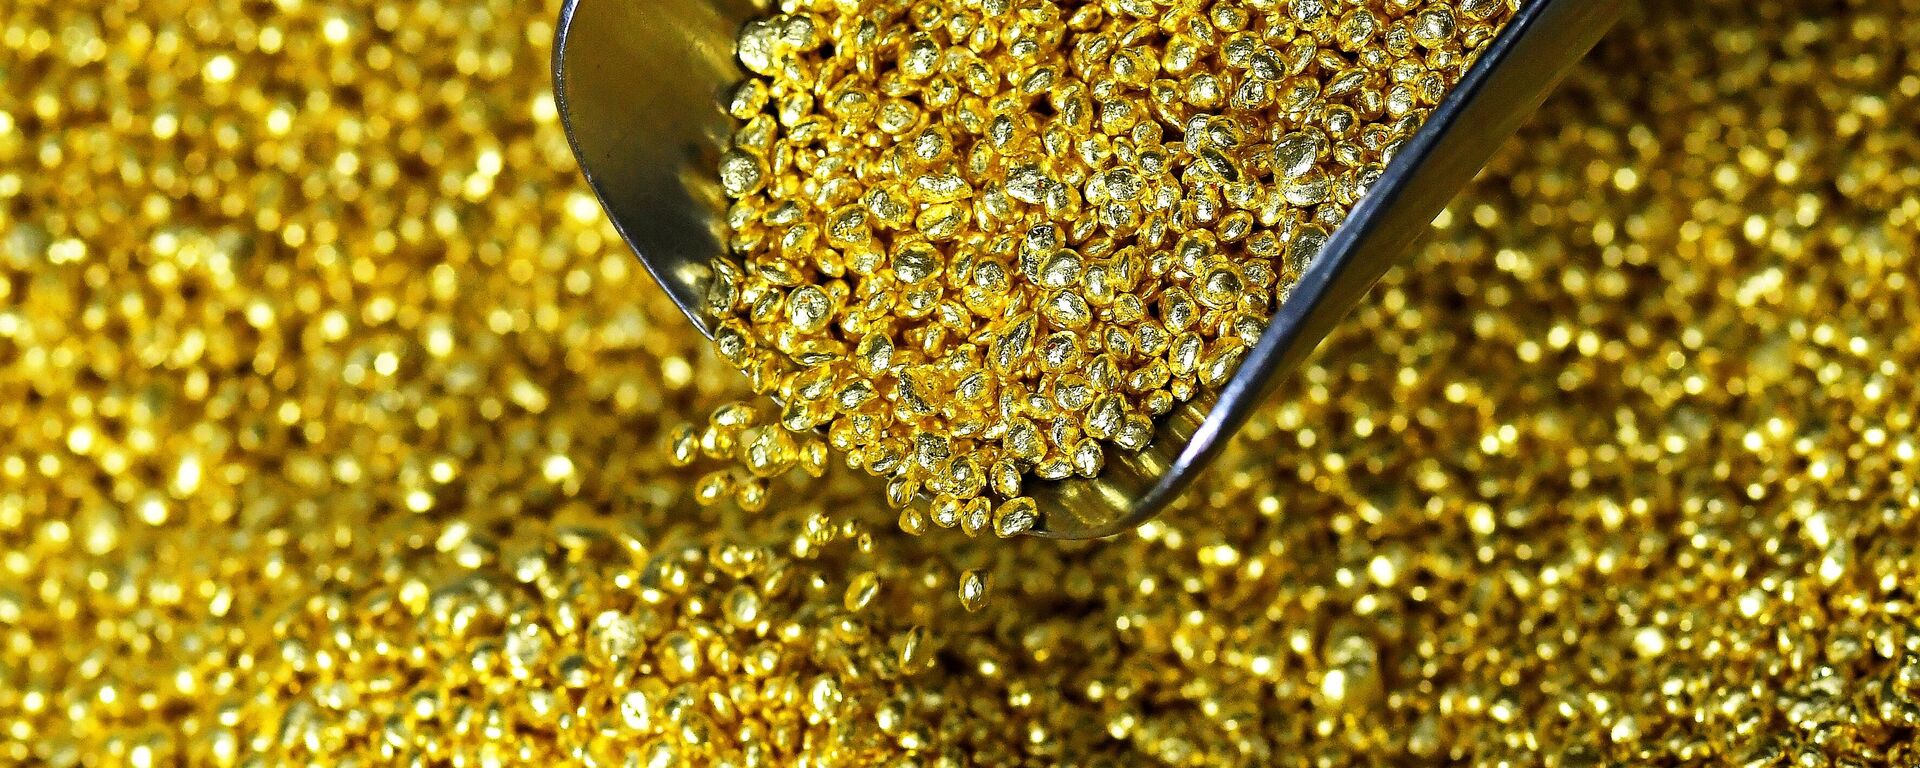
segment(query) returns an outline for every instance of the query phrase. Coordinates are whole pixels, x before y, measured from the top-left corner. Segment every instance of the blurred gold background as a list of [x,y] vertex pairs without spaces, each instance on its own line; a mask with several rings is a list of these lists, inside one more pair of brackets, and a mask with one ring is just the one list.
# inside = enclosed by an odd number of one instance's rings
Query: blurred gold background
[[[547,86],[554,3],[9,2],[0,11],[0,762],[31,765],[435,764],[794,765],[1896,764],[1920,759],[1920,633],[1915,632],[1920,304],[1913,273],[1920,232],[1920,2],[1650,3],[1613,35],[1313,362],[1178,510],[1138,532],[1096,545],[905,536],[866,477],[785,478],[766,512],[698,508],[688,497],[698,471],[667,466],[658,435],[743,391],[639,270],[575,175]],[[990,603],[964,611],[955,580],[968,567],[993,574]]]

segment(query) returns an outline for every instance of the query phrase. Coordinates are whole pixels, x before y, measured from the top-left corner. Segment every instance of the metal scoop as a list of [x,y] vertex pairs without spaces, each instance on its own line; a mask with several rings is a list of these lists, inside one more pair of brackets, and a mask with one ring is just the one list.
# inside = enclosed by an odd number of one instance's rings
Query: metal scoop
[[[1120,533],[1160,513],[1192,483],[1281,380],[1308,355],[1411,244],[1621,13],[1626,0],[1532,0],[1524,5],[1398,154],[1301,276],[1231,380],[1158,419],[1151,444],[1138,454],[1112,450],[1099,478],[1028,482],[1043,517],[1033,534],[1052,538],[1094,538]],[[734,63],[733,39],[743,23],[761,12],[750,0],[568,0],[559,20],[553,63],[557,106],[579,166],[618,231],[698,330],[712,336],[704,300],[710,262],[725,253],[722,213],[727,205],[717,183],[717,159],[732,126],[719,107],[719,93],[744,76]]]

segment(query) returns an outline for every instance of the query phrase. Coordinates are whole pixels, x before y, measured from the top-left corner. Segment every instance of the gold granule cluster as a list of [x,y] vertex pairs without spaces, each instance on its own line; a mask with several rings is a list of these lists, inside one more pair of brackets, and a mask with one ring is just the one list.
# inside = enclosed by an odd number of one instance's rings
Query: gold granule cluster
[[[1086,544],[905,535],[872,477],[825,460],[826,443],[772,429],[779,419],[643,275],[575,175],[547,88],[554,5],[482,0],[356,4],[133,1],[13,4],[0,29],[0,765],[510,765],[779,766],[1914,765],[1920,719],[1920,327],[1920,137],[1920,6],[1901,0],[1649,3],[1606,40],[1436,226],[1172,511],[1136,532]],[[712,472],[761,484],[755,511],[701,481]],[[671,424],[711,412],[679,454],[658,450]]]
[[[1147,444],[1155,417],[1230,377],[1301,270],[1512,11],[1505,0],[1321,2],[975,0],[971,2],[790,2],[741,30],[736,53],[750,75],[725,100],[740,124],[719,164],[736,262],[721,263],[711,294],[720,352],[784,405],[779,423],[797,432],[822,429],[849,465],[889,479],[887,498],[900,507],[923,490],[933,498],[930,520],[938,526],[1015,536],[1038,522],[1034,501],[1021,495],[1025,476],[1052,480],[1099,475],[1109,446],[1135,452]],[[902,523],[923,530],[926,512],[914,511]]]

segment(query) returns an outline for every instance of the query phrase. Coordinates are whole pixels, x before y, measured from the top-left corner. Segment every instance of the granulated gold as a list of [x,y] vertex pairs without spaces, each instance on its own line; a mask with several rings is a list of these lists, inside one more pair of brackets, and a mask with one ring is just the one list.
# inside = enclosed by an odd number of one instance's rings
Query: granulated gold
[[779,423],[798,433],[824,432],[850,466],[887,479],[887,499],[899,508],[924,491],[932,511],[907,514],[974,534],[1018,535],[1037,523],[1039,511],[1021,492],[1026,479],[1096,478],[1110,449],[1140,451],[1151,437],[1152,418],[1228,379],[1321,245],[1512,13],[1504,0],[1250,3],[1128,0],[981,0],[966,3],[790,1],[741,30],[735,51],[749,75],[725,100],[738,127],[719,163],[733,258],[719,262],[710,296],[721,354],[747,374],[754,389],[784,404]]
[[[1915,139],[1920,8],[1900,1],[1650,3],[1617,30],[1268,409],[1184,503],[1136,533],[1088,544],[905,535],[864,473],[796,468],[767,480],[764,510],[694,503],[701,477],[722,463],[696,444],[686,468],[658,449],[670,424],[752,395],[638,269],[576,177],[546,89],[552,5],[437,1],[365,5],[149,2],[12,4],[0,24],[0,763],[28,765],[538,764],[687,765],[1910,765],[1920,712],[1920,577],[1919,335],[1920,145]],[[960,586],[990,578],[991,600],[969,613]]]

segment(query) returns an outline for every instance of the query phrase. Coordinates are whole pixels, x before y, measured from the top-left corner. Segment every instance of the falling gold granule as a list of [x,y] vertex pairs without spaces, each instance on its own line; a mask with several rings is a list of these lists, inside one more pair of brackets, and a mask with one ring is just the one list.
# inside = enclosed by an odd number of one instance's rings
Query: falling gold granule
[[[897,508],[924,491],[936,525],[1007,537],[1027,531],[1038,520],[1024,478],[1097,477],[1110,447],[1138,451],[1149,441],[1153,418],[1230,377],[1308,261],[1512,12],[1506,1],[1289,3],[987,0],[972,3],[790,2],[740,31],[735,53],[750,74],[725,100],[739,126],[718,165],[735,259],[719,262],[711,296],[721,354],[748,374],[754,388],[785,404],[779,423],[797,432],[822,430],[851,466],[888,479],[887,499]],[[991,493],[1001,499],[986,525],[967,506]]]

